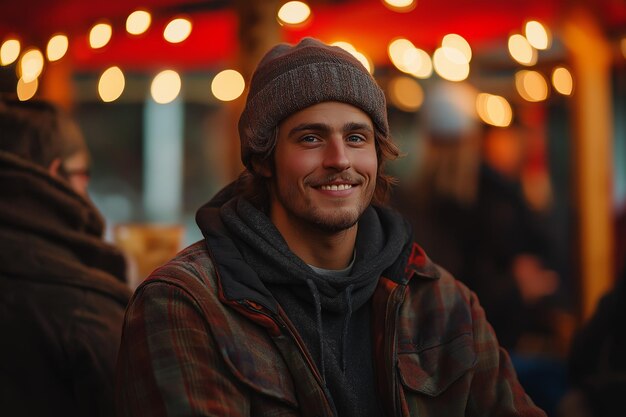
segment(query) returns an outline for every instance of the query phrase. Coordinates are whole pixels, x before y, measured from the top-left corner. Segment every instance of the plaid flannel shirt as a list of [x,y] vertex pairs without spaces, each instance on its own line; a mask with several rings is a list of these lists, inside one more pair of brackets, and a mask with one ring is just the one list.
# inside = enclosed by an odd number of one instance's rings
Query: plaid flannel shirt
[[[118,364],[117,387],[118,416],[219,416],[223,417],[332,416],[332,409],[325,395],[321,377],[300,338],[279,306],[273,305],[251,277],[242,259],[225,249],[223,240],[212,246],[200,241],[182,252],[171,262],[155,271],[137,290],[127,310]],[[532,402],[518,382],[507,353],[501,349],[474,294],[427,258],[418,245],[414,244],[410,254],[405,254],[395,276],[381,277],[372,301],[374,359],[380,399],[387,416],[546,416]]]

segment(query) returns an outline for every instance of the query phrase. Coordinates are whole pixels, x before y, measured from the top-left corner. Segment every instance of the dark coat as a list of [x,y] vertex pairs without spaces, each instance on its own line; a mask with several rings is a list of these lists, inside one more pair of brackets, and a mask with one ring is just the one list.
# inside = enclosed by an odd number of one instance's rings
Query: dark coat
[[102,241],[103,221],[94,206],[40,168],[5,152],[0,153],[0,312],[0,411],[5,416],[112,416],[114,370],[124,310],[131,293],[123,280],[125,267],[124,259],[116,249]]

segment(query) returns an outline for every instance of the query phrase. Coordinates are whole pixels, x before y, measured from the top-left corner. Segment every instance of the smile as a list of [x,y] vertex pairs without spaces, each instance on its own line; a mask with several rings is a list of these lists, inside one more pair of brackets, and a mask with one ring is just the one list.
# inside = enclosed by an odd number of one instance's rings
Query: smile
[[323,190],[330,191],[339,191],[346,190],[352,188],[352,184],[333,184],[331,185],[323,185],[319,187]]

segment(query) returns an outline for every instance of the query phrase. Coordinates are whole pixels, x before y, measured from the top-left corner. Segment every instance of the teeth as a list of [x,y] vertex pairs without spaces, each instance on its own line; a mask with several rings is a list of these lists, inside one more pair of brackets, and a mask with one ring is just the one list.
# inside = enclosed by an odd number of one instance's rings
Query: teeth
[[338,185],[334,184],[332,185],[323,185],[320,187],[322,190],[335,191],[339,191],[348,189],[352,188],[352,184],[340,184]]

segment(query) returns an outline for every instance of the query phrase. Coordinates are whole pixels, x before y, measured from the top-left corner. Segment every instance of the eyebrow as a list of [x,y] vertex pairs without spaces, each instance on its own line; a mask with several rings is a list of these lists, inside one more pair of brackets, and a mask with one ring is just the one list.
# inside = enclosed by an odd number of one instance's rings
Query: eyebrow
[[[304,131],[317,131],[327,133],[331,131],[331,129],[329,125],[322,123],[303,123],[294,127],[290,130],[288,135],[290,136],[296,133]],[[366,123],[349,122],[343,125],[342,132],[362,130],[367,131],[373,133],[373,129],[372,126]]]

